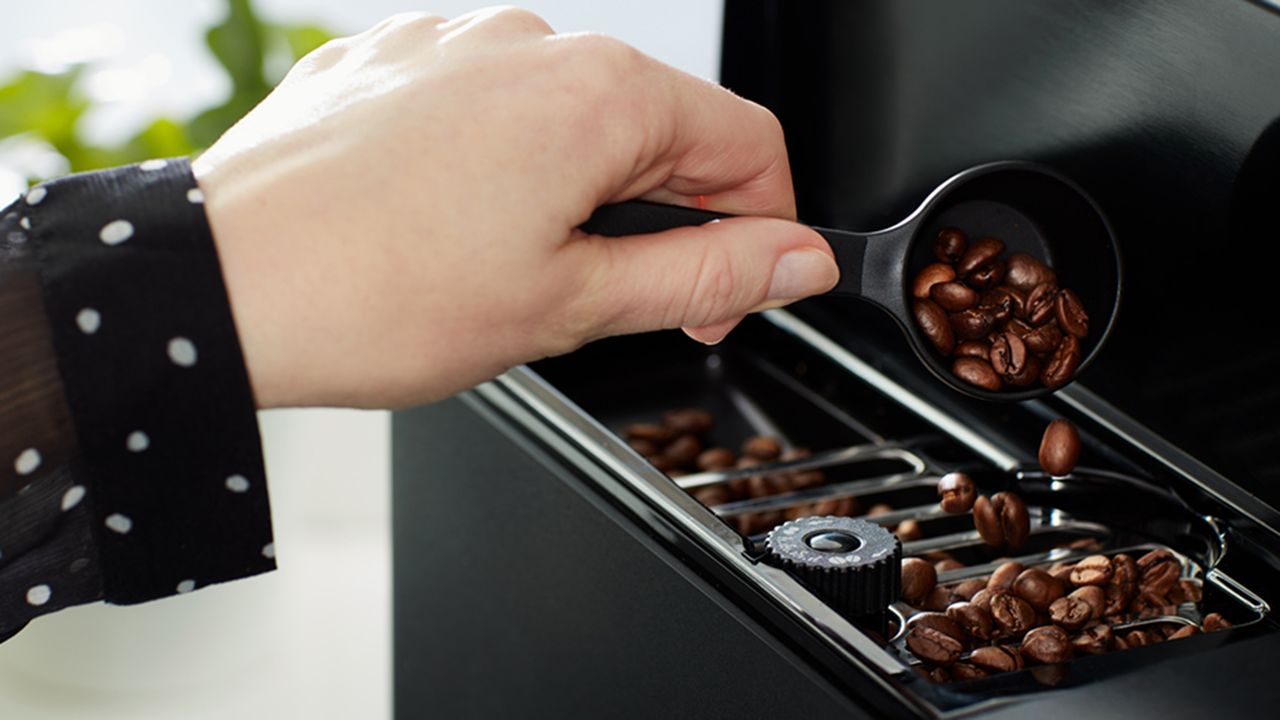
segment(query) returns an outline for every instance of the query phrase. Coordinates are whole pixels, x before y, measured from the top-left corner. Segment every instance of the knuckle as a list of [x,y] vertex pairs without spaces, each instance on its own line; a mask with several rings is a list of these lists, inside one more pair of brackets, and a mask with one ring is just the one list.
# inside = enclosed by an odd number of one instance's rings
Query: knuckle
[[700,259],[691,293],[677,324],[685,326],[704,326],[733,316],[738,292],[737,274],[730,254],[723,248],[713,244],[705,248]]
[[490,9],[480,21],[505,30],[517,30],[542,35],[554,34],[552,27],[539,15],[526,9],[512,6],[499,6]]

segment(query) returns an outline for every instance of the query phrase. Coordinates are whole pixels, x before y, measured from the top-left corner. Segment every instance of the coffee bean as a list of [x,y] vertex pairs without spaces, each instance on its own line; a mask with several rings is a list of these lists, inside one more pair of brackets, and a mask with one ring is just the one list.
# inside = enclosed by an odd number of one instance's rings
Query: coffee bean
[[697,467],[703,471],[713,471],[724,470],[732,468],[736,462],[736,458],[733,452],[727,448],[719,447],[704,450],[697,458],[696,463]]
[[1003,327],[1004,331],[1013,333],[1024,339],[1024,344],[1026,336],[1033,332],[1035,328],[1020,319],[1013,319],[1006,322]]
[[987,361],[974,357],[962,357],[955,360],[952,367],[953,374],[961,380],[977,387],[993,392],[1000,390],[1002,386],[1002,380]]
[[1020,292],[1007,286],[1002,286],[985,291],[979,298],[977,307],[992,316],[996,322],[1001,323],[1025,315],[1026,297]]
[[1056,283],[1056,275],[1054,271],[1040,261],[1025,253],[1018,252],[1011,254],[1007,261],[1006,283],[1027,293],[1037,285],[1044,283]]
[[944,559],[934,563],[935,569],[939,574],[950,571],[964,568],[966,566],[955,559]]
[[935,258],[944,263],[953,264],[959,261],[967,249],[967,239],[964,233],[956,228],[949,227],[940,229],[934,248]]
[[651,440],[643,438],[634,438],[627,441],[628,445],[639,454],[643,456],[657,455],[661,453],[661,446],[657,443]]
[[1155,644],[1156,640],[1154,636],[1143,630],[1137,629],[1124,634],[1123,638],[1125,647],[1127,649]]
[[707,433],[713,425],[713,418],[710,412],[699,408],[687,408],[665,412],[663,416],[665,425],[677,433],[689,433],[700,435]]
[[1203,586],[1196,581],[1187,579],[1183,579],[1179,581],[1179,585],[1183,592],[1183,602],[1197,603],[1201,602],[1203,598]]
[[918,299],[913,304],[913,314],[920,331],[929,341],[938,353],[944,356],[949,356],[954,349],[956,340],[954,331],[945,311],[935,303],[926,299]]
[[901,565],[901,592],[902,598],[912,605],[918,605],[935,587],[937,579],[936,570],[932,564],[919,558],[903,558]]
[[1135,586],[1110,584],[1104,587],[1106,603],[1102,614],[1107,617],[1123,616],[1135,594]]
[[1167,636],[1167,640],[1174,640],[1183,639],[1199,633],[1200,632],[1199,628],[1193,625],[1184,625]]
[[922,627],[927,627],[943,633],[967,645],[968,638],[964,628],[942,612],[927,611],[914,614],[907,620],[906,627],[908,631]]
[[947,311],[955,312],[968,309],[977,304],[978,300],[977,292],[961,282],[953,281],[935,284],[930,288],[929,298]]
[[707,487],[697,488],[689,492],[692,496],[704,505],[710,507],[727,503],[730,499],[729,494],[726,488],[722,486],[705,486]]
[[977,494],[976,485],[966,473],[953,472],[945,475],[938,481],[937,492],[941,499],[940,506],[943,511],[952,514],[959,514],[967,512],[971,509]]
[[664,456],[677,466],[685,466],[693,463],[702,451],[702,444],[694,434],[685,434],[678,437],[669,444],[663,452]]
[[1064,335],[1058,346],[1044,363],[1041,371],[1040,380],[1048,388],[1055,389],[1068,383],[1074,376],[1082,358],[1082,350],[1078,339],[1072,335]]
[[814,504],[812,510],[812,515],[821,516],[835,515],[839,505],[839,500],[831,498],[820,501]]
[[972,510],[975,526],[984,542],[991,547],[1003,547],[1005,539],[999,516],[995,507],[987,496],[981,495],[976,497]]
[[1034,358],[1030,356],[1022,339],[1016,333],[1006,332],[994,335],[990,346],[990,362],[994,371],[999,374],[1004,382],[1011,385],[1026,385],[1035,380],[1035,375],[1026,373],[1028,362],[1034,362]]
[[781,455],[781,445],[776,438],[765,436],[752,436],[745,441],[742,448],[742,454],[749,457],[764,461],[773,461]]
[[990,599],[990,611],[993,617],[996,628],[1001,636],[1018,636],[1033,627],[1036,621],[1036,613],[1030,604],[1021,598],[1007,591],[994,591]]
[[986,642],[991,639],[993,628],[993,619],[989,610],[966,601],[950,604],[945,610],[946,616],[962,627],[972,639]]
[[955,587],[955,594],[967,600],[971,600],[976,594],[987,586],[987,578],[974,578],[960,582]]
[[1140,574],[1139,584],[1142,592],[1163,595],[1167,594],[1172,587],[1176,585],[1181,575],[1181,562],[1169,551],[1162,548],[1149,552],[1136,561]]
[[1088,333],[1088,316],[1078,296],[1070,289],[1064,288],[1058,292],[1055,310],[1058,322],[1062,329],[1078,338],[1085,338]]
[[1072,650],[1077,654],[1088,655],[1095,655],[1107,652],[1111,649],[1114,637],[1111,627],[1105,624],[1097,624],[1087,627],[1079,634],[1071,639]]
[[1070,630],[1077,630],[1087,623],[1100,617],[1105,606],[1105,593],[1102,588],[1095,586],[1088,586],[1078,589],[1066,596],[1054,601],[1049,610],[1050,617],[1054,623]]
[[1206,632],[1213,632],[1232,627],[1232,623],[1226,620],[1223,616],[1218,613],[1210,613],[1204,617],[1202,623],[1203,630]]
[[1025,504],[1019,496],[1010,492],[999,492],[992,496],[991,503],[999,518],[1005,542],[1010,548],[1016,549],[1022,547],[1026,542],[1029,536],[1030,528],[1029,514]]
[[926,266],[917,274],[912,287],[913,296],[918,299],[925,299],[929,297],[932,286],[939,283],[949,282],[956,279],[956,272],[950,265],[935,263]]
[[951,680],[957,682],[961,681],[979,679],[988,677],[989,673],[987,671],[972,664],[964,662],[958,662],[950,667]]
[[954,352],[957,357],[972,357],[987,361],[989,360],[989,346],[986,342],[980,341],[963,341],[956,346]]
[[675,462],[665,455],[654,455],[645,457],[655,468],[664,473],[678,469],[679,464]]
[[969,656],[969,662],[976,666],[995,673],[1011,672],[1024,668],[1024,661],[1022,656],[1016,648],[1002,645],[978,647]]
[[908,519],[900,523],[894,531],[900,541],[904,543],[918,540],[924,537],[923,533],[918,522],[913,519]]
[[1111,558],[1113,573],[1111,584],[1135,588],[1140,578],[1140,570],[1136,562],[1129,554],[1120,553]]
[[926,675],[933,683],[947,683],[951,680],[948,668],[942,667],[937,667],[927,671]]
[[991,332],[994,325],[994,318],[989,314],[976,308],[972,308],[952,314],[949,321],[955,336],[962,340],[973,340],[984,337]]
[[953,587],[939,585],[934,587],[921,603],[919,607],[926,610],[938,612],[944,612],[951,604],[959,602],[963,602],[964,599],[955,594]]
[[1026,569],[1021,563],[1014,561],[1010,561],[1001,564],[995,569],[989,579],[987,587],[993,590],[1007,590],[1011,589],[1018,576]]
[[1114,572],[1111,560],[1104,555],[1093,555],[1080,560],[1072,570],[1070,577],[1072,583],[1082,586],[1105,585],[1112,579]]
[[1027,299],[1027,321],[1033,326],[1039,326],[1053,318],[1056,311],[1056,299],[1058,292],[1057,286],[1052,283],[1041,283],[1033,288],[1030,292]]
[[955,271],[961,276],[965,276],[994,262],[1004,252],[1005,246],[1003,242],[993,237],[984,237],[970,244],[968,248],[956,265]]
[[625,437],[629,439],[642,439],[661,444],[668,442],[675,436],[675,432],[665,426],[651,423],[635,423],[627,426],[624,430]]
[[975,288],[982,290],[995,287],[1004,280],[1006,272],[1006,264],[1002,261],[996,260],[970,273],[966,278],[966,282]]
[[1042,468],[1052,476],[1065,476],[1072,472],[1079,458],[1081,450],[1081,443],[1078,432],[1074,424],[1062,417],[1052,421],[1044,432],[1039,451],[1039,461]]
[[934,612],[915,614],[907,623],[906,643],[911,652],[924,661],[944,666],[954,664],[965,650],[965,635],[963,629],[943,614]]
[[1045,664],[1063,662],[1070,659],[1072,655],[1072,648],[1070,638],[1064,630],[1055,626],[1044,626],[1031,629],[1023,639],[1020,648],[1020,652],[1026,659]]
[[[1060,344],[1062,333],[1057,324],[1056,319],[1033,329],[1030,330],[1021,336],[1028,349],[1036,353],[1050,353]],[[1031,326],[1023,325],[1028,328]]]
[[1071,572],[1074,567],[1074,563],[1064,562],[1056,562],[1046,570],[1049,574],[1065,583],[1070,581],[1070,576]]
[[1015,580],[1011,588],[1012,592],[1026,601],[1035,609],[1042,612],[1048,611],[1053,602],[1062,597],[1065,593],[1063,583],[1040,568],[1029,568],[1021,573]]
[[984,587],[976,592],[969,598],[969,602],[977,606],[982,607],[990,611],[990,599],[998,592],[1002,590],[994,590]]

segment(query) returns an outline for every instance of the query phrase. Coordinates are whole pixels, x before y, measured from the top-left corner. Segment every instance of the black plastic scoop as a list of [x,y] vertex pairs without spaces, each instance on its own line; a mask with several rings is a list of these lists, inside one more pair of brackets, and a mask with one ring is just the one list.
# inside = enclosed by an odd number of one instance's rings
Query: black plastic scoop
[[[1054,268],[1061,286],[1074,290],[1089,316],[1089,333],[1081,342],[1081,361],[1075,374],[1087,367],[1110,334],[1121,295],[1121,262],[1112,227],[1094,201],[1075,183],[1047,167],[1028,162],[1006,161],[971,167],[942,182],[906,219],[886,229],[865,233],[814,227],[830,244],[841,271],[840,281],[828,294],[861,298],[888,312],[907,335],[916,354],[937,377],[960,392],[985,400],[1008,401],[1039,397],[1055,391],[1044,386],[990,391],[968,384],[952,374],[948,359],[939,355],[917,325],[912,313],[911,281],[924,266],[934,262],[934,244],[940,228],[959,227],[971,240],[991,235],[1003,241],[1009,254],[1022,251]],[[727,215],[708,211],[642,201],[631,201],[599,208],[582,227],[587,232],[610,236],[651,233],[684,226],[699,225]]]

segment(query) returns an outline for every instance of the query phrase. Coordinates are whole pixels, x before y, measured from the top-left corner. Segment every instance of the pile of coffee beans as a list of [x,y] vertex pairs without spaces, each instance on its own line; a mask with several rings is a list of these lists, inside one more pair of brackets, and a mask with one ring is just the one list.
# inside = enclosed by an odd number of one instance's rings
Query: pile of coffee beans
[[1078,296],[1071,289],[1058,287],[1056,273],[1039,260],[1024,253],[1015,253],[1004,259],[1005,244],[997,238],[984,237],[970,243],[961,229],[945,228],[939,231],[933,252],[938,262],[925,266],[912,281],[913,313],[919,328],[942,358],[952,358],[952,373],[965,382],[991,392],[1006,388],[1023,389],[1038,383],[1052,389],[1064,386],[1074,375],[1083,357],[1081,342],[1088,334],[1089,319]]
[[[1029,664],[1052,664],[1083,656],[1174,640],[1230,627],[1230,623],[1216,612],[1205,615],[1199,625],[1172,619],[1161,622],[1159,618],[1177,616],[1178,605],[1202,601],[1202,586],[1196,581],[1182,578],[1180,560],[1166,549],[1155,549],[1136,559],[1126,554],[1093,554],[1075,562],[1028,568],[1014,561],[1002,563],[990,575],[946,585],[937,584],[937,573],[964,567],[944,553],[934,562],[913,556],[902,562],[902,599],[918,611],[906,618],[906,647],[924,663],[921,673],[939,682],[966,680],[1019,669]],[[1149,624],[1120,630],[1115,627],[1140,620],[1153,620]]]

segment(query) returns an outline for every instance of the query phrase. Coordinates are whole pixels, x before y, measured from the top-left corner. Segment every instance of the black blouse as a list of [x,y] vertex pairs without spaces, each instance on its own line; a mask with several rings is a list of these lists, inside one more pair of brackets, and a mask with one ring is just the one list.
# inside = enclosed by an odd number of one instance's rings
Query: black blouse
[[33,618],[65,607],[101,600],[115,604],[134,604],[268,571],[275,567],[267,491],[253,399],[201,194],[186,159],[169,159],[63,178],[35,186],[0,214],[0,641],[9,638]]

